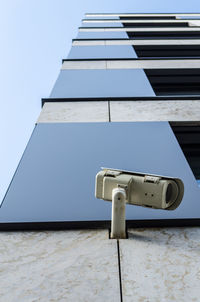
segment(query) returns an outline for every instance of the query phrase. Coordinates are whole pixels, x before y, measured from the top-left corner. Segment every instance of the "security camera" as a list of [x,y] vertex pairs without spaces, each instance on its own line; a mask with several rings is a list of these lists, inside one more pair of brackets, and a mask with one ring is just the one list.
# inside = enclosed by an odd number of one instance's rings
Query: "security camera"
[[[125,230],[124,226],[125,222],[125,205],[126,203],[139,206],[147,207],[155,209],[172,210],[176,209],[180,204],[182,200],[184,192],[184,186],[182,181],[177,178],[146,174],[107,168],[103,168],[96,176],[96,187],[95,194],[97,198],[109,201],[112,201],[112,215],[111,238],[124,238],[125,234]],[[124,230],[120,231],[121,227],[117,232],[112,231],[112,226],[120,225],[119,224],[121,220]],[[115,220],[115,225],[113,221],[113,220]]]
[[103,200],[112,201],[112,193],[113,189],[117,188],[121,188],[125,190],[126,194],[126,202],[129,204],[153,208],[156,209],[172,210],[176,209],[179,205],[182,199],[184,190],[184,185],[180,179],[154,175],[136,173],[134,172],[125,171],[110,169],[103,168],[103,170],[98,173],[96,177],[96,197]]

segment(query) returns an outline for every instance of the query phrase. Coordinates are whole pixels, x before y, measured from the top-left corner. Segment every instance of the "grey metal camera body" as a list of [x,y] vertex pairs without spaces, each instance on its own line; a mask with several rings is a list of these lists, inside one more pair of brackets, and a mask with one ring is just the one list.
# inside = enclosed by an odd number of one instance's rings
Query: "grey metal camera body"
[[112,201],[112,193],[113,189],[118,188],[123,188],[126,193],[126,203],[134,205],[142,206],[157,209],[169,210],[173,210],[177,208],[181,202],[184,192],[184,187],[183,183],[180,179],[176,178],[172,178],[163,176],[144,174],[137,173],[126,171],[122,171],[113,169],[109,169],[103,168],[103,170],[98,173],[96,177],[96,197],[108,201]]

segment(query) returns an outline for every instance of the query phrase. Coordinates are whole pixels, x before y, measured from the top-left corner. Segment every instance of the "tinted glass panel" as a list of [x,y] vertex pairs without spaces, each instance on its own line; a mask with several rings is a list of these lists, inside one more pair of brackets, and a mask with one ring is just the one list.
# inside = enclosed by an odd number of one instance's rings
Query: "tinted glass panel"
[[150,32],[144,31],[142,32],[127,32],[127,33],[130,38],[145,39],[157,39],[187,39],[200,38],[200,31],[188,31],[190,32],[185,31],[181,32],[182,31],[168,31],[170,32],[164,31],[156,31]]
[[128,38],[128,36],[126,32],[125,31],[113,32],[114,31],[108,32],[100,32],[97,31],[93,32],[78,32],[77,39],[115,39]]
[[135,219],[165,219],[200,218],[200,190],[169,125],[165,122],[150,123],[86,123],[40,124],[36,127],[10,186],[0,211],[0,217],[1,223],[6,222],[44,222],[59,221],[74,222],[77,227],[81,221],[87,221],[87,227],[91,226],[93,221],[99,221],[110,220],[111,210],[111,203],[102,200],[98,200],[94,197],[95,183],[95,176],[101,166],[110,167],[140,172],[178,177],[182,179],[185,185],[185,195],[180,207],[173,211],[163,211],[128,205],[126,209],[126,216],[128,220]]
[[61,71],[50,96],[52,98],[80,98],[82,99],[87,98],[104,97],[108,99],[110,97],[121,97],[148,96],[156,96],[143,70],[141,69],[123,69],[109,70],[103,69],[105,70],[63,70]]
[[200,45],[141,45],[137,45],[133,47],[139,57],[143,58],[148,57],[162,58],[167,57],[165,58],[172,57],[200,57]]
[[107,59],[112,58],[137,58],[135,51],[132,46],[126,45],[116,45],[114,46],[74,46],[72,47],[68,56],[69,59],[84,59],[103,58]]
[[175,16],[136,16],[132,17],[120,17],[121,20],[174,20],[176,19]]
[[172,128],[180,145],[189,164],[196,178],[200,180],[200,126],[173,126]]
[[147,27],[158,27],[156,28],[165,27],[188,27],[188,23],[186,22],[182,23],[172,22],[169,23],[165,22],[160,22],[162,23],[157,22],[155,23],[150,21],[148,22],[144,22],[146,23],[142,22],[126,23],[124,21],[123,25],[124,27],[128,27],[132,28],[133,27],[138,27],[136,28],[140,27],[144,28]]
[[199,95],[200,93],[200,69],[147,69],[149,70],[145,70],[145,72],[156,94],[156,95],[160,96],[169,95]]

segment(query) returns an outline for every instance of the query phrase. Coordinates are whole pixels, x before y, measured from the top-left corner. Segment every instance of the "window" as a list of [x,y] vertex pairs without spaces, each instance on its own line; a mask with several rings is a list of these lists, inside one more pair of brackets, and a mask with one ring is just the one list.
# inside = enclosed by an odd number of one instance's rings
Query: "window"
[[196,179],[200,181],[200,125],[198,122],[198,125],[192,124],[194,125],[189,125],[181,126],[181,124],[177,125],[175,125],[171,124],[172,128],[173,131],[185,156]]
[[200,31],[137,31],[139,32],[136,31],[132,32],[127,32],[127,35],[130,37],[128,38],[141,39],[187,39],[200,38]]
[[139,58],[173,58],[171,57],[177,58],[182,57],[180,58],[192,57],[199,58],[200,56],[200,45],[136,45],[133,47],[136,53]]
[[176,17],[174,16],[135,16],[131,17],[120,17],[120,20],[176,20]]
[[188,27],[188,22],[179,22],[181,23],[173,22],[150,22],[152,21],[146,22],[142,22],[142,21],[140,22],[136,22],[132,23],[128,22],[123,22],[123,26],[126,27],[143,27],[141,28],[151,27],[149,28],[156,27],[158,28],[163,27]]
[[200,69],[146,69],[145,72],[151,84],[154,91],[157,96],[180,95],[200,95]]

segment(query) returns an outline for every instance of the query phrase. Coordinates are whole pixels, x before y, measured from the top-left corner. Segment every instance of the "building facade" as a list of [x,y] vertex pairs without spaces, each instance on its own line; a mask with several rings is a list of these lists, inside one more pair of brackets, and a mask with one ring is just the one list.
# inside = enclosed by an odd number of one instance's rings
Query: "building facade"
[[[44,255],[44,268],[35,260],[30,266],[36,277],[39,272],[41,283],[41,289],[37,290],[27,282],[24,290],[28,299],[30,294],[44,302],[46,293],[49,293],[49,301],[89,301],[106,299],[110,301],[182,301],[193,300],[198,301],[199,292],[198,287],[199,271],[196,265],[199,258],[198,243],[200,215],[200,190],[198,183],[200,176],[200,28],[200,14],[171,14],[86,14],[67,59],[63,59],[61,71],[49,97],[42,99],[42,109],[32,135],[0,208],[1,230],[8,231],[41,230],[34,233],[32,241],[27,241],[23,232],[18,234],[31,254],[32,242],[36,243],[37,251],[33,251],[37,259]],[[95,175],[102,167],[106,167],[152,174],[178,177],[183,180],[185,189],[183,201],[178,209],[171,211],[156,210],[139,207],[126,206],[128,240],[109,240],[111,203],[98,200],[94,197]],[[46,269],[45,278],[41,277],[41,269]],[[18,298],[22,294],[16,287],[15,291]],[[52,253],[46,248],[50,243],[52,247]],[[3,240],[7,241],[9,235],[4,234]],[[160,229],[153,229],[149,227],[164,227]],[[49,232],[56,229],[62,232]],[[42,241],[36,242],[41,235]],[[20,275],[16,279],[20,282]]]

